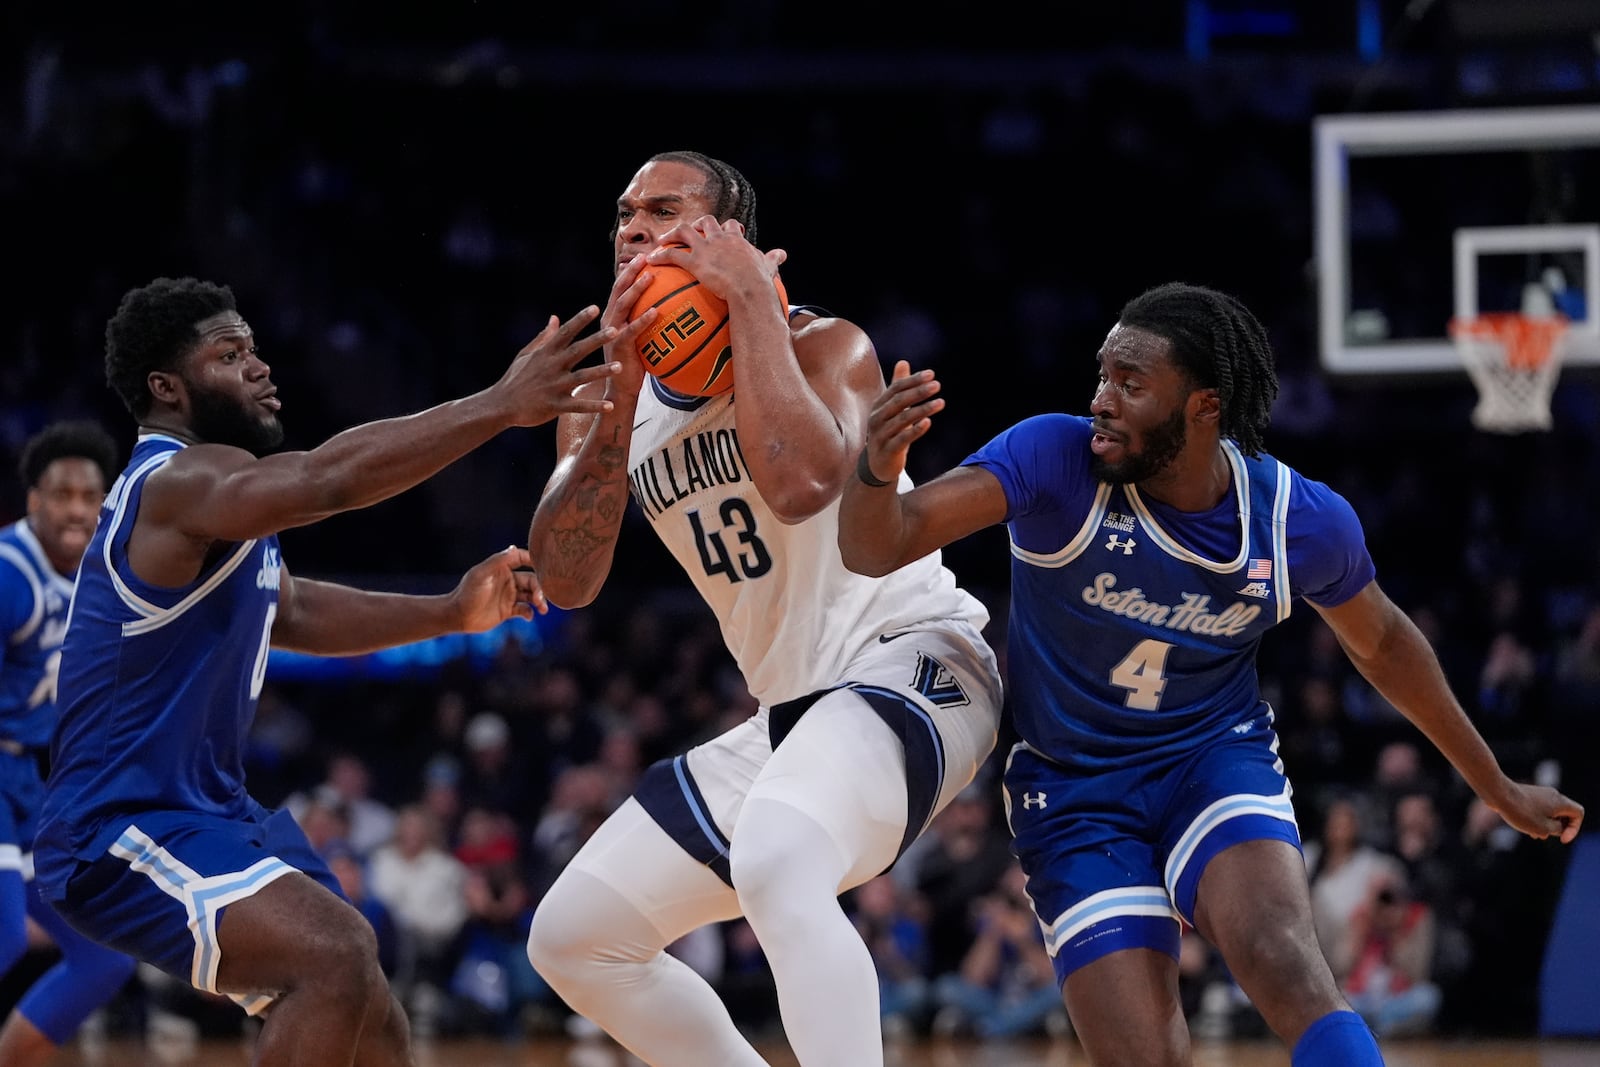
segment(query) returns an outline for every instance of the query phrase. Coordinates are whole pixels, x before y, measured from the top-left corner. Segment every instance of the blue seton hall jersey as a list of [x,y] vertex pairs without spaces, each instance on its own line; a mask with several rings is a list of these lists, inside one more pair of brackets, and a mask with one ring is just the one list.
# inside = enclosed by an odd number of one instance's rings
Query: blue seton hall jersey
[[0,676],[0,740],[31,749],[47,746],[54,721],[58,664],[73,582],[55,571],[26,519],[0,529]]
[[147,478],[185,445],[174,438],[153,434],[140,437],[128,467],[109,491],[96,532],[81,564],[62,655],[59,685],[60,718],[51,746],[52,767],[35,844],[36,877],[46,898],[59,900],[77,861],[99,859],[132,819],[145,811],[192,811],[232,819],[257,818],[263,809],[245,793],[241,752],[263,681],[280,580],[280,556],[276,536],[219,546],[220,554],[188,585],[177,588],[154,587],[138,579],[128,564],[127,545]]
[[1135,486],[1099,483],[1092,474],[1091,419],[1047,414],[1009,428],[964,462],[990,470],[1005,488],[1013,564],[1009,654],[1010,687],[1018,733],[1033,749],[1066,766],[1090,770],[1129,766],[1185,752],[1271,712],[1259,693],[1254,657],[1263,632],[1287,618],[1296,597],[1332,607],[1358,594],[1375,576],[1360,524],[1344,498],[1269,457],[1245,458],[1230,440],[1223,443],[1232,472],[1232,490],[1217,507],[1202,513],[1183,513],[1141,495]]

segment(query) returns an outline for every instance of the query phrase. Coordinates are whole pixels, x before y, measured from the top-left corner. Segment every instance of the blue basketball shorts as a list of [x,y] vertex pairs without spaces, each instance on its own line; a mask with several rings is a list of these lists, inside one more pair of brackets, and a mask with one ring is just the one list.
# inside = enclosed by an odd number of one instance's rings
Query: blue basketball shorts
[[1182,923],[1193,924],[1196,890],[1207,863],[1224,849],[1247,840],[1276,839],[1301,847],[1288,785],[1269,718],[1262,717],[1200,749],[1143,765],[1107,770],[1071,769],[1049,759],[1023,744],[1012,750],[1004,778],[1008,822],[1059,983],[1076,969],[1121,949],[1150,948],[1177,957]]
[[[183,811],[147,811],[128,824],[103,857],[79,868],[68,883],[64,900],[52,901],[57,911],[84,936],[148,963],[207,992],[220,993],[215,984],[222,955],[216,932],[226,906],[248,897],[285,874],[299,870],[344,899],[338,883],[287,810],[268,812],[260,821],[227,819]],[[263,995],[231,997],[253,1015],[265,1009],[273,998]]]

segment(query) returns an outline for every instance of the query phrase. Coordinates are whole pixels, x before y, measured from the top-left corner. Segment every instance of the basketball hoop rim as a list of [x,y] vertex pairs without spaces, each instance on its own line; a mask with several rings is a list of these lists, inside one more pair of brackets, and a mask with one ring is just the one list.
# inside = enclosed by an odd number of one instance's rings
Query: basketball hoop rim
[[1504,348],[1506,369],[1531,372],[1541,370],[1553,361],[1560,363],[1562,342],[1569,332],[1570,320],[1563,314],[1534,315],[1513,311],[1479,312],[1472,316],[1453,316],[1448,322],[1448,334],[1459,351],[1469,344],[1489,342]]
[[1463,365],[1480,396],[1472,417],[1473,425],[1483,431],[1510,434],[1553,429],[1551,398],[1562,363],[1562,339],[1568,335],[1569,320],[1559,314],[1538,316],[1508,311],[1453,317],[1449,322],[1449,334]]

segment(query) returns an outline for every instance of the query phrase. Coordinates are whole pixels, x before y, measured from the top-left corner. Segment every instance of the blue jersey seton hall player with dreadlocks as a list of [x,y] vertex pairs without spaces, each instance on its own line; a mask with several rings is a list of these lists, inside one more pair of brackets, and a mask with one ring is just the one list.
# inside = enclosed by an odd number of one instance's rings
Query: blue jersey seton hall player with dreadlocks
[[27,491],[26,516],[0,530],[0,974],[10,970],[27,951],[27,923],[30,918],[50,934],[62,956],[23,994],[0,1030],[0,1063],[8,1067],[41,1067],[72,1037],[86,1017],[116,994],[134,971],[135,961],[80,936],[41,900],[32,877],[32,841],[44,787],[42,772],[56,713],[56,681],[74,577],[92,535],[99,507],[118,466],[116,443],[98,423],[65,420],[47,426],[26,443],[19,466]]
[[839,542],[846,565],[865,574],[884,574],[960,538],[1003,521],[1011,541],[1010,690],[1019,735],[1005,775],[1009,820],[1075,1032],[1092,1062],[1156,1067],[1189,1062],[1189,1036],[1176,992],[1180,919],[1217,947],[1235,978],[1301,1067],[1368,1067],[1383,1061],[1373,1034],[1342,998],[1316,940],[1288,779],[1278,759],[1272,709],[1260,694],[1254,658],[1261,636],[1302,599],[1322,615],[1360,672],[1440,749],[1479,796],[1524,834],[1573,840],[1584,809],[1555,790],[1509,780],[1452,695],[1427,639],[1378,586],[1359,521],[1340,495],[1262,453],[1277,382],[1265,330],[1237,299],[1204,287],[1174,283],[1151,289],[1127,303],[1099,351],[1100,378],[1088,418],[1046,413],[1010,427],[953,470],[902,495],[890,487],[943,403],[934,374],[900,364],[874,406],[855,484],[844,490]]

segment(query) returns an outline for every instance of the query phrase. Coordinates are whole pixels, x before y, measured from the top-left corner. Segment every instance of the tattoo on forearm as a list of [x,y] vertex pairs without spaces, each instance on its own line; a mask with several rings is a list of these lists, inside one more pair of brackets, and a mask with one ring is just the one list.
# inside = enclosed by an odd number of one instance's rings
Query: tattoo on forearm
[[627,456],[625,449],[616,443],[602,446],[596,459],[596,465],[609,474],[613,474],[625,468]]
[[600,474],[584,473],[568,490],[560,508],[569,523],[552,529],[550,539],[553,557],[543,561],[546,573],[567,576],[582,576],[594,558],[606,552],[615,539],[617,524],[626,506],[628,486],[625,476],[626,449],[608,445],[602,447],[593,462]]
[[583,527],[571,527],[554,530],[552,539],[555,550],[554,560],[545,560],[545,568],[564,575],[581,571],[582,565],[610,543],[610,538]]

